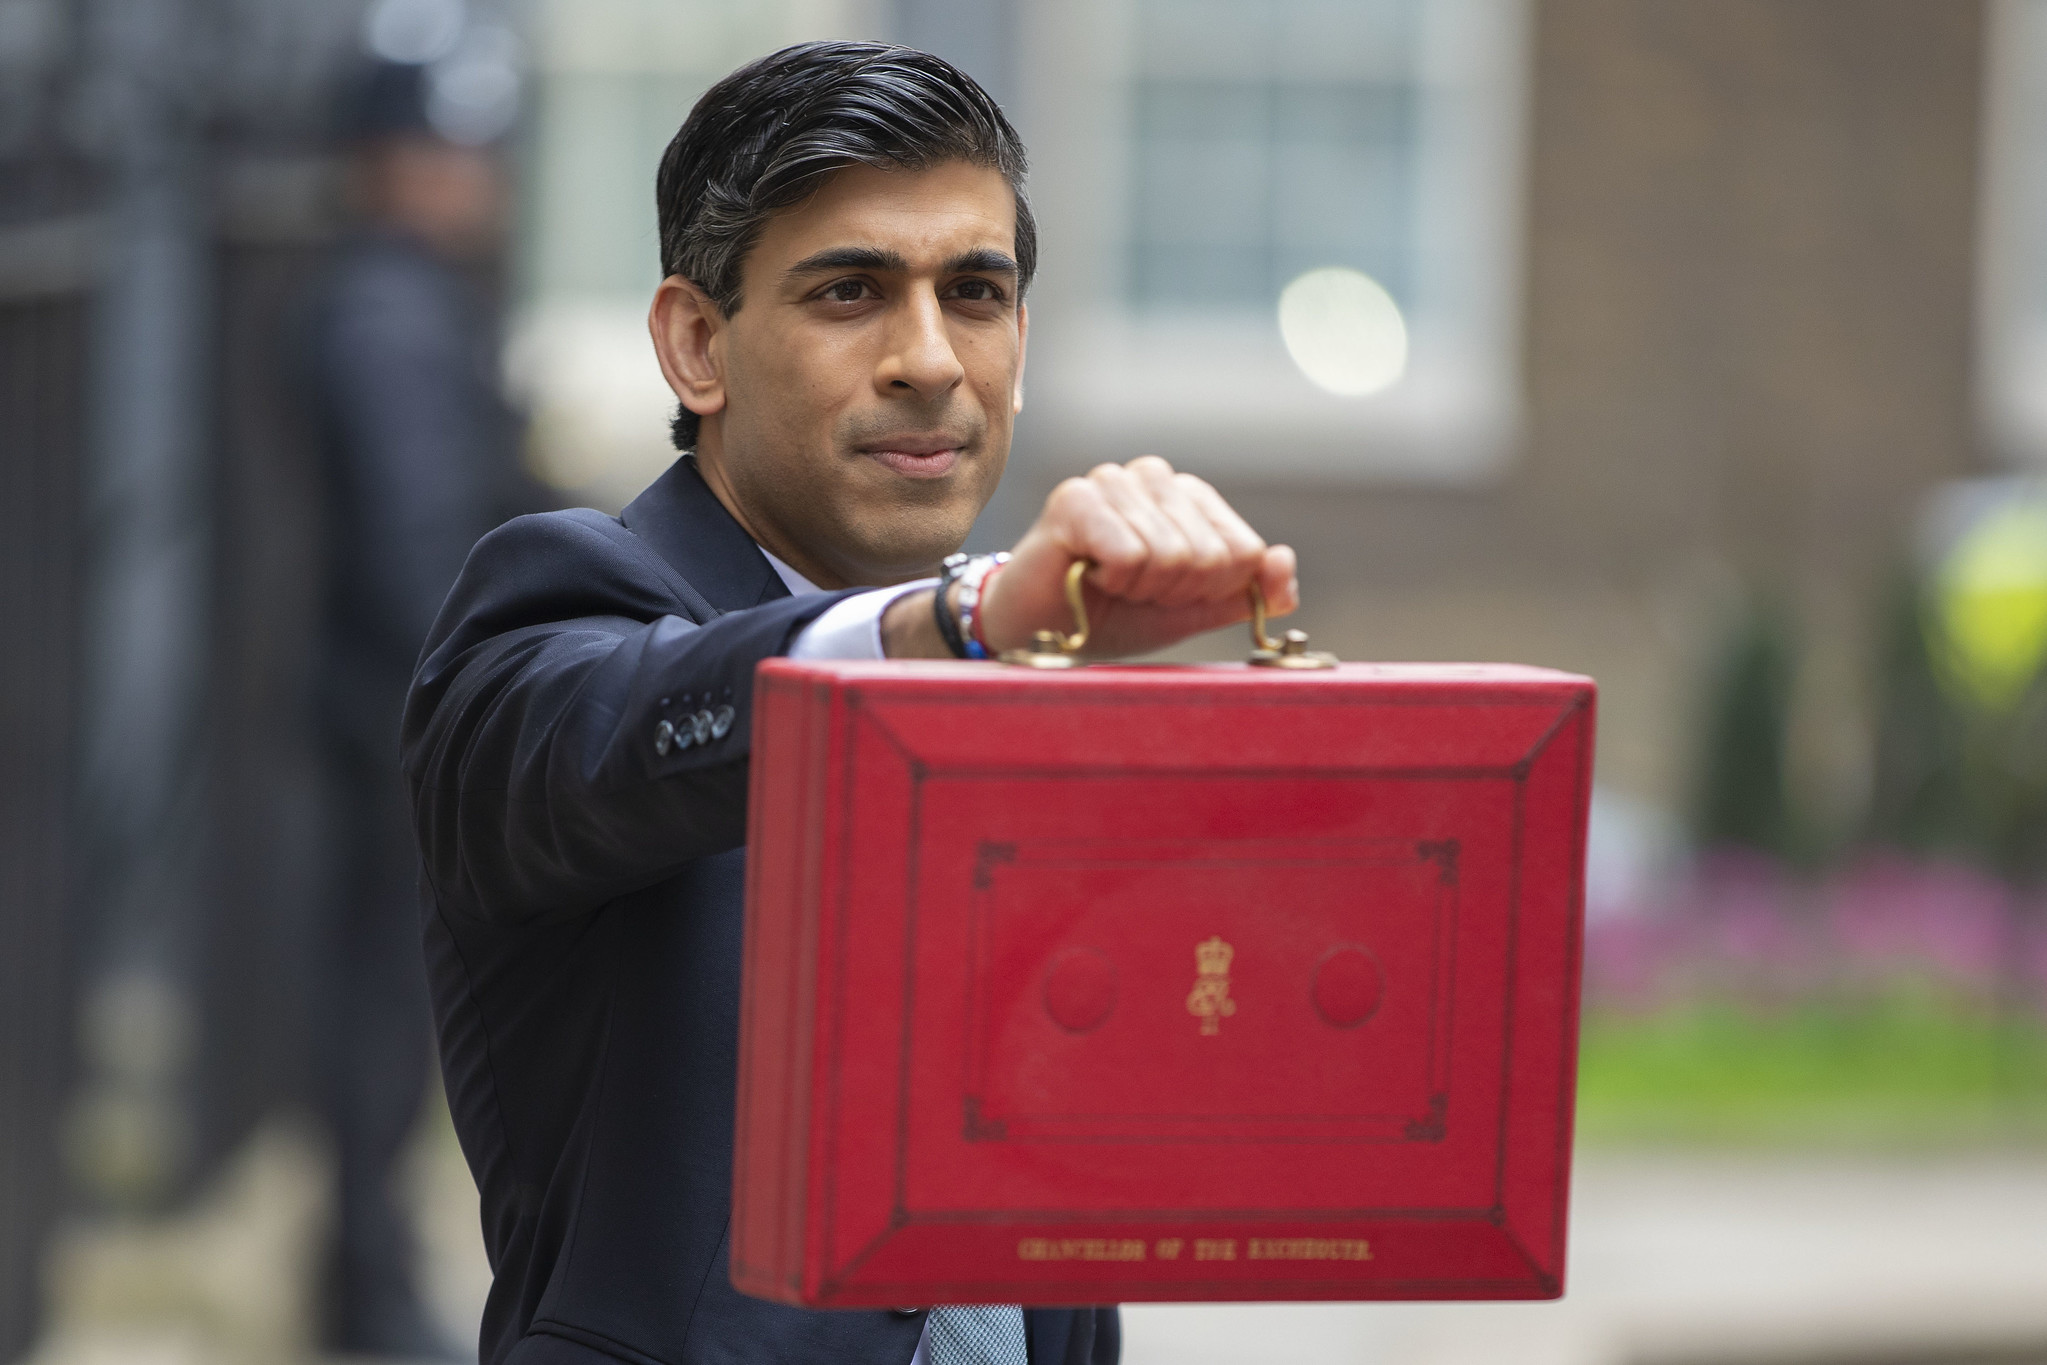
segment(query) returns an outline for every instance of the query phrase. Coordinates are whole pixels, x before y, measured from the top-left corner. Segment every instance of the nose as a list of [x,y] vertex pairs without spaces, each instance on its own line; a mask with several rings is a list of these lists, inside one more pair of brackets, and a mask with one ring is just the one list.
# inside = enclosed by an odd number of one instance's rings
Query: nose
[[920,400],[931,401],[963,382],[965,370],[951,343],[943,309],[932,287],[913,289],[891,314],[886,350],[876,375],[878,387],[899,397],[912,390]]

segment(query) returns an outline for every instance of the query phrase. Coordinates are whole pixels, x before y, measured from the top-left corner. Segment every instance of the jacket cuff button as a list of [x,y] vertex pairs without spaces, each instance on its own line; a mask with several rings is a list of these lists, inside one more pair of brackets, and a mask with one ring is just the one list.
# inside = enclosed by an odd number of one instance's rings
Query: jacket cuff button
[[711,738],[722,739],[729,733],[736,715],[735,709],[730,705],[720,705],[712,715]]
[[675,726],[669,721],[664,719],[655,728],[654,748],[657,755],[665,757],[670,751],[674,743],[676,732]]

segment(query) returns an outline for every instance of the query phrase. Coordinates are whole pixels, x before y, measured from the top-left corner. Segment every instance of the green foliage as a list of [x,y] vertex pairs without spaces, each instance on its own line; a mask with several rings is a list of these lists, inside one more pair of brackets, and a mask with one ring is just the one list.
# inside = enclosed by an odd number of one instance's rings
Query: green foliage
[[1944,674],[1974,707],[1990,712],[2010,710],[2047,664],[2047,501],[2036,482],[2025,494],[2004,497],[1975,521],[1938,567],[1929,586]]
[[2036,885],[2047,871],[2047,674],[2020,685],[2000,680],[1994,707],[1980,700],[1980,690],[1958,682],[1942,658],[1955,652],[1945,643],[1939,615],[1927,611],[1923,589],[1906,583],[1895,593],[1881,666],[1872,797],[1864,840],[1914,852],[1964,858],[2019,886]]
[[1965,765],[1978,796],[1982,857],[1987,866],[2017,886],[2038,886],[2047,874],[2047,677],[2037,677],[2009,710],[1974,717]]
[[2047,1021],[2034,1011],[1997,1012],[1938,992],[1902,988],[1881,997],[1810,1001],[1774,1009],[1727,1001],[1700,1001],[1645,1016],[1605,1011],[1589,1012],[1583,1030],[1578,1113],[1580,1137],[1592,1141],[1886,1148],[2047,1142]]
[[1901,578],[1892,591],[1882,634],[1871,799],[1864,834],[1866,842],[1921,854],[1972,855],[1979,845],[1977,807],[1965,771],[1966,719],[1939,681],[1919,584]]
[[1786,781],[1786,743],[1792,681],[1793,652],[1781,616],[1773,610],[1751,611],[1730,643],[1709,695],[1705,740],[1694,823],[1694,836],[1701,847],[1737,846],[1791,860],[1796,858],[1801,844],[1792,815]]

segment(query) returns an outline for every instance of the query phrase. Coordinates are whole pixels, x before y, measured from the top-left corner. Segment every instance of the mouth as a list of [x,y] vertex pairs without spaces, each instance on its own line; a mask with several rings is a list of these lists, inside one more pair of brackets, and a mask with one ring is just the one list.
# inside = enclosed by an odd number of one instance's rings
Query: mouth
[[899,436],[863,445],[855,452],[873,460],[906,477],[922,479],[943,477],[954,468],[962,454],[962,448],[957,439],[944,436]]

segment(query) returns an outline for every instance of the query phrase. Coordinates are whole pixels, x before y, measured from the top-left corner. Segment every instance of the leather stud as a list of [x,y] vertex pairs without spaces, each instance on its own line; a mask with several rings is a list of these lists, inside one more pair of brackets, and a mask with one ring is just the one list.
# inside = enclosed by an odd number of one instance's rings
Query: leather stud
[[1325,953],[1316,970],[1312,991],[1313,1003],[1324,1021],[1336,1028],[1351,1028],[1363,1023],[1373,1015],[1380,1005],[1384,989],[1383,972],[1371,953],[1358,945],[1337,945]]
[[713,714],[711,733],[712,739],[722,739],[729,733],[736,715],[735,709],[729,705],[720,705]]
[[709,710],[699,710],[690,719],[695,742],[699,745],[707,744],[712,739],[713,716]]
[[1043,986],[1043,1005],[1054,1022],[1067,1033],[1082,1034],[1099,1027],[1114,1010],[1118,992],[1117,972],[1111,960],[1099,950],[1089,947],[1071,947],[1058,955],[1047,970]]
[[669,721],[664,719],[657,726],[655,731],[654,748],[657,755],[666,757],[673,746],[676,733],[675,726]]

